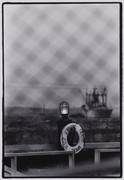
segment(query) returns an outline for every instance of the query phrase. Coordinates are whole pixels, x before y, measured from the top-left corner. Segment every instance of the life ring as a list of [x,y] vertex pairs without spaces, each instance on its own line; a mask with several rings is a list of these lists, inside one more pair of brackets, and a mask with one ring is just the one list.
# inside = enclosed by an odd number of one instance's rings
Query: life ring
[[[75,151],[75,154],[79,153],[84,147],[84,138],[85,140],[84,131],[83,133],[81,126],[79,124],[73,123],[71,123],[67,125],[63,128],[60,138],[61,147],[62,146],[64,150],[69,151],[73,151],[71,150]],[[67,137],[70,131],[70,129],[73,127],[75,127],[75,129],[77,133],[79,138],[78,142],[75,146],[71,146],[69,145]]]

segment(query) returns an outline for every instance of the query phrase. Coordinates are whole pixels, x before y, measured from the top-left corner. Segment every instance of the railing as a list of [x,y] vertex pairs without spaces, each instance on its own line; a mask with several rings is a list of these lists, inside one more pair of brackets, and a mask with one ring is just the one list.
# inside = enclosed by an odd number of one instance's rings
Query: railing
[[15,170],[17,171],[13,171],[13,169],[9,167],[4,165],[4,173],[5,177],[14,176],[22,177],[25,176],[24,174],[19,172],[20,171]]
[[54,170],[50,173],[49,173],[48,177],[78,177],[78,178],[81,177],[121,177],[121,173],[119,173],[113,174],[113,172],[118,170],[119,172],[120,168],[120,160],[117,158],[113,158],[115,159],[110,159],[100,164],[90,164],[92,165],[87,164],[83,165],[81,164],[75,168],[67,170],[68,169],[62,170]]
[[[4,157],[10,157],[11,159],[11,168],[7,169],[11,171],[8,171],[11,176],[18,176],[19,174],[19,176],[21,175],[16,172],[18,172],[17,169],[18,169],[17,164],[18,157],[22,157],[35,156],[40,156],[55,155],[68,155],[69,159],[69,168],[73,168],[75,166],[74,157],[74,151],[42,151],[38,152],[29,152],[13,153],[6,153],[5,152]],[[6,169],[4,169],[4,172],[6,172]]]
[[[71,169],[75,169],[75,155],[73,151],[65,151],[53,150],[41,151],[43,145],[22,145],[18,146],[13,145],[11,146],[5,146],[6,153],[5,151],[4,156],[5,158],[10,157],[11,159],[11,168],[5,166],[4,171],[5,178],[7,175],[7,171],[8,173],[8,175],[15,177],[25,176],[22,174],[18,174],[20,173],[16,170],[18,169],[17,165],[17,161],[18,157],[34,156],[38,156],[57,155],[68,155],[69,159],[69,166]],[[84,150],[88,149],[93,149],[94,151],[94,164],[95,170],[92,165],[92,167],[93,168],[95,172],[98,167],[99,170],[99,164],[101,168],[100,157],[102,152],[120,152],[120,143],[118,142],[102,142],[100,143],[86,143],[85,146]],[[87,171],[81,171],[82,167],[78,167],[80,168],[73,171],[68,170],[68,173],[65,171],[63,171],[64,176],[65,174],[69,174],[69,172],[73,174],[73,172],[77,173],[79,170],[83,173],[85,174]],[[29,150],[26,152],[19,152],[18,153],[19,149],[24,151],[26,150],[26,146],[28,147],[27,149],[30,149],[30,153]],[[57,172],[54,168],[53,172],[55,176],[57,176]],[[38,148],[38,151],[36,151],[36,148]],[[118,164],[118,159],[117,162]],[[89,169],[88,166],[87,168]],[[105,167],[106,169],[106,166]]]

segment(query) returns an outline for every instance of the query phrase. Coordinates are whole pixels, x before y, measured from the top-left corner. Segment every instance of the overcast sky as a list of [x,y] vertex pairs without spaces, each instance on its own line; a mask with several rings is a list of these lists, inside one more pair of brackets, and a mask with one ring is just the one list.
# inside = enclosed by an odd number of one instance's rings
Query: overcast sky
[[5,91],[5,106],[32,106],[46,104],[47,107],[52,107],[58,105],[62,100],[66,100],[70,102],[72,106],[82,106],[82,101],[79,91],[80,88],[84,94],[87,87],[90,89],[95,86],[107,86],[108,90],[108,104],[114,106],[119,106],[119,4],[63,4],[47,5],[39,4],[37,5],[4,5],[4,49]]

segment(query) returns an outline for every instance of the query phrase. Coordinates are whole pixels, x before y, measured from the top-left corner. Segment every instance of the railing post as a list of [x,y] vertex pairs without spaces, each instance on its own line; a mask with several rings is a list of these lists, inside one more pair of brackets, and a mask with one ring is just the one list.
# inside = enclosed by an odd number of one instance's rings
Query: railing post
[[15,156],[13,157],[11,157],[11,166],[12,174],[10,175],[16,175],[17,167],[17,157]]
[[71,154],[69,154],[69,168],[71,168],[75,167],[75,157],[74,152]]
[[96,149],[95,152],[95,156],[94,154],[95,158],[94,156],[95,162],[95,164],[100,164],[100,151]]

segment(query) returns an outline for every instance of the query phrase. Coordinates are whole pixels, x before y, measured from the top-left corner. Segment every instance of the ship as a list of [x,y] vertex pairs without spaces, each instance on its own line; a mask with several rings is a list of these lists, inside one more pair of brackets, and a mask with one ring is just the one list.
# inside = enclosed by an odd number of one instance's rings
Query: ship
[[79,90],[79,94],[80,93],[83,99],[83,102],[85,102],[81,107],[83,115],[86,117],[90,117],[103,118],[110,118],[112,114],[113,109],[109,107],[108,107],[107,103],[107,99],[108,91],[106,87],[100,88],[95,87],[91,90],[90,88],[90,92],[87,88],[86,91],[85,96],[82,92],[80,88]]

